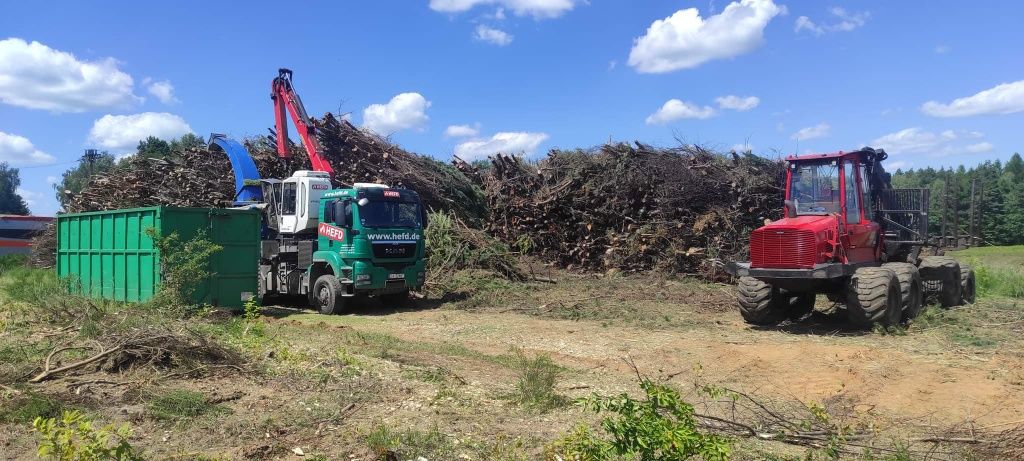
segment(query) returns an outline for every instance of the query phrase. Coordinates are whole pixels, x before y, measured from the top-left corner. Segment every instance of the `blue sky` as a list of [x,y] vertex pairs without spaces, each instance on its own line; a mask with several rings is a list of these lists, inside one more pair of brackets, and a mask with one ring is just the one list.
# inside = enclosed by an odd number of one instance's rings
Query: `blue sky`
[[149,2],[53,2],[43,8],[32,2],[8,3],[0,20],[0,159],[22,169],[22,191],[36,214],[57,212],[50,183],[90,146],[125,155],[144,135],[173,136],[190,131],[203,136],[219,131],[238,137],[262,134],[274,123],[269,87],[278,67],[294,69],[296,87],[312,115],[329,111],[351,113],[352,121],[385,134],[407,149],[447,160],[455,152],[470,158],[507,150],[542,156],[549,148],[591,146],[613,139],[672,145],[679,139],[725,149],[747,144],[758,154],[843,150],[866,145],[885,147],[891,154],[890,166],[912,167],[972,164],[1022,151],[1021,130],[1024,119],[1024,32],[1017,23],[1024,15],[1024,2],[933,2],[740,0],[734,1],[412,0],[380,2],[176,2],[160,6]]

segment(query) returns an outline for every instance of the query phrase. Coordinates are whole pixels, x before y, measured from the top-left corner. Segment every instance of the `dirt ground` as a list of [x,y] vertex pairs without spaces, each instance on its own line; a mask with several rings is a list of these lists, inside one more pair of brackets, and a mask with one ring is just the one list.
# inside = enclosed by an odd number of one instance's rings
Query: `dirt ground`
[[[637,373],[670,382],[688,395],[704,384],[723,386],[781,404],[816,404],[845,410],[846,417],[906,436],[917,436],[946,427],[1009,428],[1024,422],[1024,304],[1013,298],[989,297],[951,312],[933,307],[908,328],[888,332],[848,330],[835,318],[823,297],[811,317],[771,328],[751,328],[733,310],[731,287],[683,279],[636,276],[597,277],[557,274],[558,283],[492,284],[449,300],[421,300],[407,307],[383,306],[370,299],[347,315],[325,316],[280,304],[263,308],[264,331],[259,340],[238,342],[264,363],[246,374],[227,370],[198,379],[149,379],[143,370],[111,377],[97,373],[46,382],[20,391],[58,397],[106,422],[130,421],[135,431],[132,441],[155,459],[374,459],[381,444],[403,444],[402,454],[432,453],[432,459],[534,459],[543,457],[544,446],[581,423],[595,424],[598,417],[570,405],[542,412],[521,408],[508,399],[517,378],[516,355],[549,355],[562,369],[555,392],[567,398],[637,392]],[[180,388],[201,393],[216,409],[190,418],[164,420],[154,417],[153,397]],[[8,423],[0,437],[2,459],[35,459],[35,437],[25,424]],[[803,449],[738,439],[737,459],[801,455]],[[4,405],[17,405],[17,396],[8,395]],[[89,383],[100,378],[123,384]]]

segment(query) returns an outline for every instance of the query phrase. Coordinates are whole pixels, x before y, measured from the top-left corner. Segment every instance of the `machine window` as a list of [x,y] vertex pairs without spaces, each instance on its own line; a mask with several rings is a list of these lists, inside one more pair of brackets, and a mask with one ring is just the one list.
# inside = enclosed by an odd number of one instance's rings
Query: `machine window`
[[286,215],[294,215],[296,212],[297,195],[296,194],[296,183],[284,183],[282,190],[282,199],[281,214]]
[[865,203],[864,206],[864,218],[870,222],[873,218],[873,212],[874,202],[865,168],[863,164],[858,164],[858,173],[860,180],[862,195]]
[[839,182],[839,170],[834,161],[825,163],[800,163],[792,168],[791,187],[789,195],[795,206],[797,215],[822,215],[832,213],[838,213],[840,209]]
[[422,223],[422,215],[420,205],[415,202],[381,201],[373,201],[359,207],[360,223],[366,227],[420,227]]
[[855,169],[858,165],[856,163],[846,162],[843,169],[845,179],[846,213],[847,223],[852,224],[858,224],[861,222],[860,206],[860,197],[857,188],[857,182],[854,173]]

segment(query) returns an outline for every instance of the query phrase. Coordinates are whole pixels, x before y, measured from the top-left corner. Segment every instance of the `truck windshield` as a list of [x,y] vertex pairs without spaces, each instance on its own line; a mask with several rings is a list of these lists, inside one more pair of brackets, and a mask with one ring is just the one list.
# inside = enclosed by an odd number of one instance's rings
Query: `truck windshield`
[[389,201],[376,200],[359,207],[359,219],[363,227],[419,227],[423,224],[420,204],[415,202]]
[[792,168],[791,188],[789,192],[789,198],[793,203],[798,215],[819,215],[831,213],[838,213],[840,209],[839,176],[838,166],[833,162],[826,163],[801,163]]

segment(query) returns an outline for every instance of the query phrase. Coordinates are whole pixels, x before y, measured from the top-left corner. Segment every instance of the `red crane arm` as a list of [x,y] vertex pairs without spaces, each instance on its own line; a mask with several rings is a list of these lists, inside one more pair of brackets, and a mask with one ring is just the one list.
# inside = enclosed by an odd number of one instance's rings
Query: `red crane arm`
[[334,175],[333,169],[329,163],[322,155],[322,149],[316,136],[315,127],[306,112],[302,102],[291,83],[292,71],[288,69],[280,68],[278,77],[273,80],[271,97],[274,102],[277,149],[279,157],[286,159],[291,157],[287,144],[288,134],[286,110],[290,115],[309,157],[312,166],[314,170],[328,173],[333,179]]

